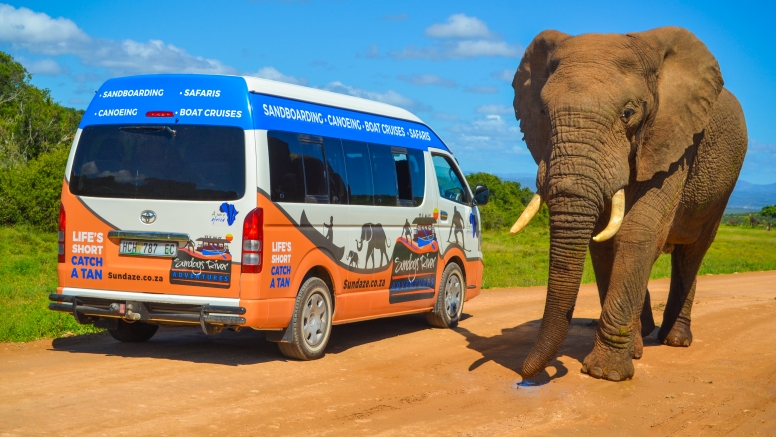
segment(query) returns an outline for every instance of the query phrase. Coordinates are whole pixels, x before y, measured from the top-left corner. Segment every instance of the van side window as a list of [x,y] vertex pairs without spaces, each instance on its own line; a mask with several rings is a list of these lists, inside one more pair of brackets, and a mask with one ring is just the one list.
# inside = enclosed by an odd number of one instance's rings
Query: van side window
[[412,187],[412,197],[414,206],[418,206],[423,203],[425,190],[425,162],[423,150],[413,149],[408,150],[409,165]]
[[306,187],[306,203],[329,203],[328,183],[324,161],[323,138],[311,135],[299,134],[298,136],[304,158],[305,185]]
[[412,182],[410,172],[410,167],[407,150],[403,148],[392,147],[391,150],[393,157],[397,179],[398,197],[398,206],[413,206]]
[[453,165],[446,157],[438,155],[433,155],[432,160],[434,166],[438,184],[440,196],[446,199],[463,204],[468,204],[468,194],[466,189],[457,170]]
[[324,149],[327,167],[327,171],[329,182],[329,187],[330,203],[335,204],[348,204],[347,179],[347,175],[345,167],[345,158],[343,152],[341,140],[334,138],[324,137]]
[[389,146],[370,143],[369,148],[372,167],[372,172],[374,191],[375,206],[397,206],[397,195],[396,166]]
[[371,165],[369,157],[369,150],[366,143],[348,140],[342,140],[343,149],[345,157],[347,176],[347,187],[349,196],[350,204],[355,205],[373,205],[373,189]]
[[269,156],[271,200],[275,202],[294,202],[301,203],[305,202],[305,188],[303,158],[301,148],[297,134],[277,131],[270,131],[268,135],[268,150]]

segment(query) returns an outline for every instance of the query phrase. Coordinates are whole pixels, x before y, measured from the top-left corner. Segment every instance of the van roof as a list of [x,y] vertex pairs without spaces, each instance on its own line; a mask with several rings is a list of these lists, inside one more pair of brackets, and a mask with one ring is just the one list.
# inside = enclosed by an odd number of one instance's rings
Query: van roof
[[270,129],[292,131],[362,141],[386,142],[396,146],[426,149],[430,147],[449,149],[433,130],[419,118],[405,109],[372,100],[296,85],[248,76],[185,74],[160,74],[119,77],[107,80],[96,93],[86,110],[79,126],[136,124],[141,125],[166,124],[190,124],[239,127],[243,129]]

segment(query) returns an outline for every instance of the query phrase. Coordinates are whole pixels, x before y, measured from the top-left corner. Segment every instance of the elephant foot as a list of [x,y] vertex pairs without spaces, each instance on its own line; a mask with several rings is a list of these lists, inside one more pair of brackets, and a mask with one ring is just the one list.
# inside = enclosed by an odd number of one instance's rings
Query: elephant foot
[[692,333],[689,324],[687,324],[677,321],[671,329],[669,330],[662,327],[658,333],[658,339],[664,344],[675,347],[689,347],[692,342]]
[[584,360],[581,371],[595,378],[618,382],[633,378],[635,371],[630,354],[623,354],[627,350],[619,351],[600,350],[597,346]]

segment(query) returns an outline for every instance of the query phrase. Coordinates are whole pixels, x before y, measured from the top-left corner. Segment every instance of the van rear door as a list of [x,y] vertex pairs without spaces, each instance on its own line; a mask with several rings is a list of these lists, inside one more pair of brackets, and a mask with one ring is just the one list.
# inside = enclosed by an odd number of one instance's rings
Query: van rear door
[[[236,126],[131,123],[87,126],[83,128],[70,166],[69,185],[62,191],[67,214],[66,262],[72,264],[72,273],[63,278],[64,286],[108,290],[202,296],[239,297],[239,277],[243,219],[256,205],[255,182],[255,164],[255,146],[253,135]],[[97,244],[96,238],[102,246],[99,254],[86,253],[94,250],[86,246]],[[89,272],[98,264],[102,272]]]

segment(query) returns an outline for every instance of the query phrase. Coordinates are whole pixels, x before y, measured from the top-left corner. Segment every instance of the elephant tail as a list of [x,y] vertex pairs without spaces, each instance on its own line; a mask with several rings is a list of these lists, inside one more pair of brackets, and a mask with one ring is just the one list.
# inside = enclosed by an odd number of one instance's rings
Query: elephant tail
[[391,247],[390,240],[386,239],[386,244],[389,249]]

